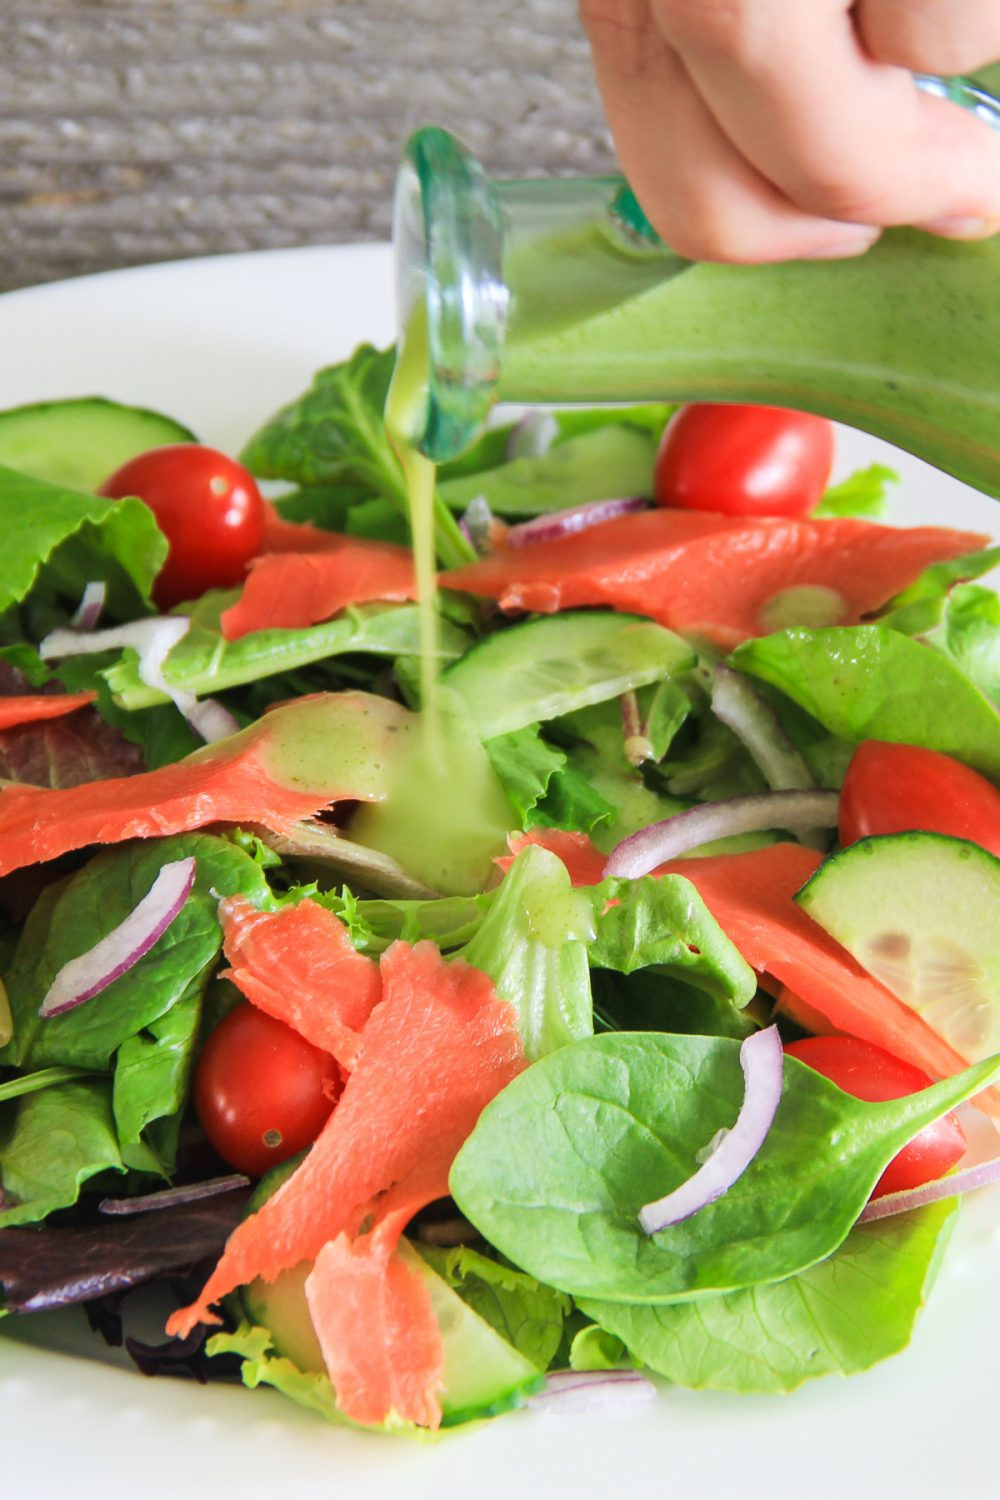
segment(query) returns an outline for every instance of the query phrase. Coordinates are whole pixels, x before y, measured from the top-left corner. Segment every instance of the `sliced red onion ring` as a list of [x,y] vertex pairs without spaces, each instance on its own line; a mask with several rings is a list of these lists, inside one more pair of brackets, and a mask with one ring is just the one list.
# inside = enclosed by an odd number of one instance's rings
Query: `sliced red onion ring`
[[727,837],[748,832],[778,829],[794,830],[836,826],[839,797],[837,792],[822,790],[788,790],[744,795],[697,806],[639,830],[624,840],[612,851],[604,870],[604,877],[638,878],[668,861],[703,845]]
[[198,700],[192,692],[169,683],[162,669],[169,653],[190,630],[191,620],[185,615],[150,617],[98,632],[56,630],[44,639],[39,650],[44,659],[99,652],[105,649],[131,647],[138,652],[137,672],[142,682],[170,699],[196,732],[208,743],[223,739],[239,731],[240,724],[229,711],[212,699]]
[[488,501],[481,493],[471,500],[459,523],[460,528],[478,555],[483,556],[495,550],[506,535],[507,529],[504,523],[494,516]]
[[550,412],[533,410],[524,414],[513,426],[506,440],[504,457],[508,461],[524,458],[538,458],[548,453],[559,434],[558,422]]
[[691,1216],[729,1190],[756,1157],[772,1125],[781,1096],[783,1077],[783,1049],[777,1028],[772,1026],[749,1037],[741,1044],[739,1056],[745,1083],[744,1097],[735,1123],[701,1167],[680,1186],[660,1199],[645,1205],[639,1212],[639,1222],[646,1234],[652,1235]]
[[1000,1157],[958,1171],[915,1188],[891,1193],[870,1201],[859,1216],[858,1223],[869,1222],[912,1210],[943,1199],[1000,1183]]
[[104,1215],[125,1216],[171,1208],[221,1195],[250,1185],[250,1178],[238,1173],[205,1180],[198,1183],[175,1187],[129,1198],[104,1197],[98,1204],[98,1211]]
[[648,502],[642,495],[603,499],[556,512],[549,512],[508,528],[506,534],[507,545],[516,548],[564,537],[612,520],[622,515],[648,509]]
[[801,754],[783,728],[773,707],[744,674],[721,664],[714,669],[711,693],[711,707],[716,716],[733,731],[745,746],[773,790],[810,789],[815,788],[815,781]]
[[70,623],[75,631],[92,632],[99,622],[106,600],[107,586],[103,580],[87,582],[84,588],[80,603]]
[[646,1377],[633,1369],[611,1369],[600,1371],[557,1371],[548,1375],[543,1389],[528,1398],[528,1405],[534,1409],[555,1413],[572,1413],[602,1408],[644,1405],[657,1398],[656,1386]]
[[88,951],[69,961],[59,970],[43,1000],[38,1013],[44,1019],[67,1012],[97,995],[128,970],[149,951],[180,913],[193,886],[196,870],[195,857],[189,857],[163,865],[147,893],[127,917]]

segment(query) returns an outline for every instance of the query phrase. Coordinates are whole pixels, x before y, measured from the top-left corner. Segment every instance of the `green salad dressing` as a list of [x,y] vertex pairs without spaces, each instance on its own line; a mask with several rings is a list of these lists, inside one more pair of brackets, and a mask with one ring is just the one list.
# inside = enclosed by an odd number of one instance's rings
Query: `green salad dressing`
[[[394,236],[402,321],[408,323],[418,308],[427,319],[428,367],[418,446],[439,462],[456,456],[477,436],[494,401],[545,402],[713,400],[777,405],[818,412],[889,440],[990,494],[1000,495],[1000,241],[953,242],[912,229],[889,229],[870,252],[854,259],[758,265],[701,264],[685,260],[660,241],[622,178],[491,181],[477,160],[449,133],[433,127],[418,132],[408,144],[398,179]],[[1000,105],[965,88],[958,97],[1000,130]]]
[[[360,809],[353,825],[353,838],[390,855],[433,889],[449,894],[479,891],[490,877],[492,857],[503,850],[511,816],[506,799],[480,742],[461,707],[440,685],[440,630],[436,576],[434,509],[436,467],[413,444],[414,417],[426,395],[428,356],[425,319],[418,308],[401,339],[385,410],[386,430],[402,467],[406,485],[419,614],[419,685],[421,709],[414,734],[402,738],[390,760],[385,799]],[[461,833],[455,834],[456,808],[462,810]]]

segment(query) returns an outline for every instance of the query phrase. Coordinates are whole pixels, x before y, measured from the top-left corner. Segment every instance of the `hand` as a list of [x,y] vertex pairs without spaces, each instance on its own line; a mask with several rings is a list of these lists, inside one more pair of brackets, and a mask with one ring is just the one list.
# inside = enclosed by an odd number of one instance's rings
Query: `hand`
[[875,241],[884,225],[913,224],[952,238],[979,238],[1000,230],[1000,136],[960,107],[917,91],[911,73],[965,73],[1000,56],[1000,0],[741,0],[580,0],[599,85],[622,167],[651,222],[669,246],[694,259],[746,262],[859,255]]

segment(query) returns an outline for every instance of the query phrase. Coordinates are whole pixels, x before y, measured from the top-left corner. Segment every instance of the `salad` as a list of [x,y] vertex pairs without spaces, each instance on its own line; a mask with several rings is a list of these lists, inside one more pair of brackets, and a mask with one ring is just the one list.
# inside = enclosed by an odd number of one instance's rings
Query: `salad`
[[[951,1110],[996,1079],[990,938],[980,915],[995,881],[995,597],[974,580],[997,561],[982,536],[945,529],[890,530],[871,520],[887,478],[876,471],[804,500],[812,515],[763,518],[648,505],[665,409],[562,414],[494,431],[438,483],[444,779],[420,735],[417,621],[398,468],[380,423],[392,356],[364,348],[249,441],[243,465],[295,488],[261,512],[246,585],[161,595],[164,542],[147,506],[97,495],[135,456],[112,445],[139,420],[139,451],[191,437],[166,419],[89,402],[7,414],[7,514],[40,518],[8,556],[0,848],[5,877],[4,973],[9,1010],[2,1077],[2,1279],[9,1314],[194,1271],[171,1323],[180,1339],[139,1359],[271,1384],[329,1416],[374,1426],[431,1428],[599,1388],[635,1400],[650,1370],[676,1383],[736,1390],[788,1390],[824,1372],[864,1369],[906,1344],[957,1209],[953,1191],[910,1212],[862,1219],[874,1188],[905,1190],[952,1170],[963,1147]],[[297,1131],[266,1096],[295,1059],[312,1079]],[[673,1222],[662,1200],[700,1178],[693,1211]],[[775,1084],[774,1024],[788,1043],[770,1113],[757,1102]],[[930,1157],[907,1169],[899,1150],[917,1133]],[[219,1041],[263,1017],[282,1029]],[[198,527],[226,474],[210,472]]]

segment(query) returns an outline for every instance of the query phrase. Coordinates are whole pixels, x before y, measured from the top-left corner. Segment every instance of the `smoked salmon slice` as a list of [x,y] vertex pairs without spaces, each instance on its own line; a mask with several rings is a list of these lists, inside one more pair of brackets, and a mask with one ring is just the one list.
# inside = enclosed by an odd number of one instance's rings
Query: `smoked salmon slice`
[[[912,1011],[874,979],[800,908],[793,898],[822,861],[819,852],[786,841],[743,853],[676,859],[656,868],[654,875],[680,874],[695,886],[715,920],[752,968],[803,1000],[811,1013],[824,1021],[828,1028],[866,1039],[940,1079],[965,1069],[967,1062]],[[512,842],[515,851],[526,843],[540,844],[563,858],[574,884],[591,884],[599,880],[604,858],[585,835],[574,833],[568,846],[565,834],[538,828]]]
[[384,796],[388,761],[411,720],[406,710],[388,700],[361,693],[310,695],[275,708],[244,730],[157,770],[57,789],[11,784],[0,790],[0,875],[93,844],[117,843],[132,838],[161,837],[219,822],[257,824],[278,832],[291,832],[294,824],[338,800],[379,800]]
[[252,563],[240,598],[220,616],[224,638],[234,640],[253,631],[276,628],[305,628],[330,619],[350,605],[380,600],[398,601],[415,599],[416,587],[412,555],[407,547],[331,534],[324,550],[311,552],[287,552],[256,558]]
[[[267,1281],[302,1261],[317,1261],[326,1246],[332,1246],[313,1285],[318,1337],[324,1350],[336,1350],[330,1371],[342,1410],[361,1421],[387,1420],[392,1414],[433,1426],[441,1419],[437,1397],[438,1359],[426,1357],[427,1327],[423,1302],[388,1261],[407,1222],[420,1207],[447,1194],[450,1166],[486,1104],[527,1065],[515,1010],[497,996],[490,977],[460,961],[445,963],[434,944],[396,942],[380,960],[381,998],[362,1027],[357,1063],[332,1114],[302,1164],[259,1210],[236,1228],[197,1302],[171,1316],[167,1332],[184,1335],[199,1322],[217,1321],[210,1307],[234,1288],[262,1276]],[[324,1324],[324,1312],[338,1301],[342,1275],[344,1297],[382,1300],[382,1329],[404,1344],[410,1332],[425,1351],[418,1363],[429,1383],[404,1398],[388,1369],[395,1352],[389,1347],[383,1360],[361,1357],[358,1339],[375,1341],[370,1328],[344,1336],[339,1314]],[[311,996],[309,1006],[322,1006],[322,997]]]
[[[624,516],[566,536],[492,554],[440,576],[441,585],[497,599],[504,610],[549,613],[573,607],[600,605],[645,615],[683,635],[699,637],[725,649],[789,623],[855,624],[878,609],[934,562],[956,558],[983,546],[989,539],[980,534],[935,527],[894,528],[854,519],[750,519],[661,508]],[[822,606],[822,620],[794,618],[800,590],[812,590],[811,607]]]
[[218,908],[224,936],[224,953],[231,966],[220,975],[233,982],[256,1007],[296,1030],[307,1042],[331,1054],[344,1071],[353,1070],[360,1054],[362,1028],[382,994],[378,965],[355,949],[344,924],[328,909],[309,899],[275,913],[262,912],[243,896],[225,898]]
[[93,702],[98,694],[90,691],[75,693],[37,694],[16,695],[0,697],[0,731],[26,724],[61,717]]

